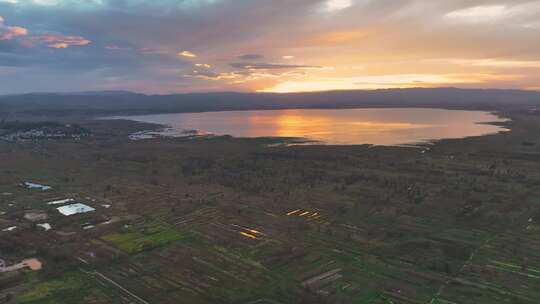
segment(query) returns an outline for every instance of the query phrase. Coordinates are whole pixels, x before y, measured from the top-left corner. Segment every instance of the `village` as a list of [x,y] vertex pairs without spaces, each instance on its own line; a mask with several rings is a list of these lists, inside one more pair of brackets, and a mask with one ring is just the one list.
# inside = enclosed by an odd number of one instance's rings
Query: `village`
[[80,140],[83,138],[90,136],[90,132],[87,130],[77,125],[53,123],[49,122],[38,122],[32,123],[24,122],[12,122],[8,123],[4,122],[0,122],[0,141],[12,142],[16,142],[36,140],[67,139]]
[[[15,200],[10,200],[14,197],[14,193],[6,192],[1,193],[3,202],[7,202],[6,207],[0,214],[0,232],[13,233],[20,231],[47,232],[53,230],[53,227],[49,222],[53,221],[58,222],[63,222],[56,220],[60,217],[66,217],[88,213],[95,213],[96,209],[72,198],[64,199],[55,199],[50,201],[44,202],[42,206],[35,204],[22,204]],[[47,197],[47,195],[54,195],[54,189],[50,186],[24,181],[19,184],[15,190],[24,189],[31,192],[34,191],[33,198],[37,193],[39,197]],[[25,267],[35,270],[41,269],[41,262],[37,259],[26,260],[21,263],[14,266],[9,266],[3,256],[0,256],[1,263],[0,272],[6,272],[15,271]],[[77,222],[82,230],[90,229],[94,227],[91,223],[98,220],[90,216],[84,217],[85,223]],[[101,203],[100,208],[110,208],[111,205]],[[74,223],[64,221],[66,226]],[[60,230],[63,226],[55,227],[55,230]],[[34,261],[32,264],[28,261]],[[94,203],[96,201],[91,199]]]

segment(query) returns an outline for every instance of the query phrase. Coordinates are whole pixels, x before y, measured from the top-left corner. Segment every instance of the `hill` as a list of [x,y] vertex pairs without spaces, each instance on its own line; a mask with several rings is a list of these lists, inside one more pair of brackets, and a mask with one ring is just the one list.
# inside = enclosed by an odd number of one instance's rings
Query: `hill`
[[0,112],[4,117],[17,114],[58,116],[77,115],[92,116],[96,115],[195,112],[233,110],[304,108],[344,108],[367,107],[425,107],[499,110],[508,108],[517,109],[531,108],[540,105],[540,92],[532,91],[485,89],[431,88],[414,88],[408,89],[365,90],[278,94],[272,93],[238,93],[234,92],[178,94],[168,95],[150,95],[121,91],[66,93],[38,93],[18,95],[0,96]]

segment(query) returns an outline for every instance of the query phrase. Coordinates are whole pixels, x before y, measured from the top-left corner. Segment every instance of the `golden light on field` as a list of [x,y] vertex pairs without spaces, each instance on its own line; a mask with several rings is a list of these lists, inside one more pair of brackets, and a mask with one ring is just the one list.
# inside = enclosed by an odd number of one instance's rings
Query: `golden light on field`
[[256,239],[258,238],[254,235],[244,232],[239,232],[239,234],[245,237],[252,239]]
[[288,216],[294,215],[296,213],[302,210],[298,209],[297,209],[292,211],[291,211],[286,214]]

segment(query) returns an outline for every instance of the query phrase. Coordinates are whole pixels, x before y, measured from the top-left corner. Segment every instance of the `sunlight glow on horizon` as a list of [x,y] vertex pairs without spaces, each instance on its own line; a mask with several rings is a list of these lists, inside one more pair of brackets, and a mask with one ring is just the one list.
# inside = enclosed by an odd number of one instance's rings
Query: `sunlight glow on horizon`
[[402,75],[389,75],[367,76],[344,78],[327,78],[307,80],[299,80],[285,81],[266,89],[259,90],[259,92],[287,93],[298,92],[311,92],[341,90],[374,89],[401,88],[424,87],[431,87],[453,85],[457,84],[481,82],[483,81],[481,77],[475,78],[468,78],[462,75],[448,75],[426,74],[404,74]]

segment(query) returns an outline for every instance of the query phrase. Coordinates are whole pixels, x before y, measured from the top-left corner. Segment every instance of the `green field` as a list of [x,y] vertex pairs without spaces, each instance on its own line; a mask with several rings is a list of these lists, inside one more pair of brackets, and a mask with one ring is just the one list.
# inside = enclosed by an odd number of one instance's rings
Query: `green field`
[[101,236],[101,239],[112,244],[129,253],[134,253],[162,246],[175,241],[182,239],[182,235],[168,225],[153,223],[146,224],[141,227],[126,229],[126,232],[108,234]]

